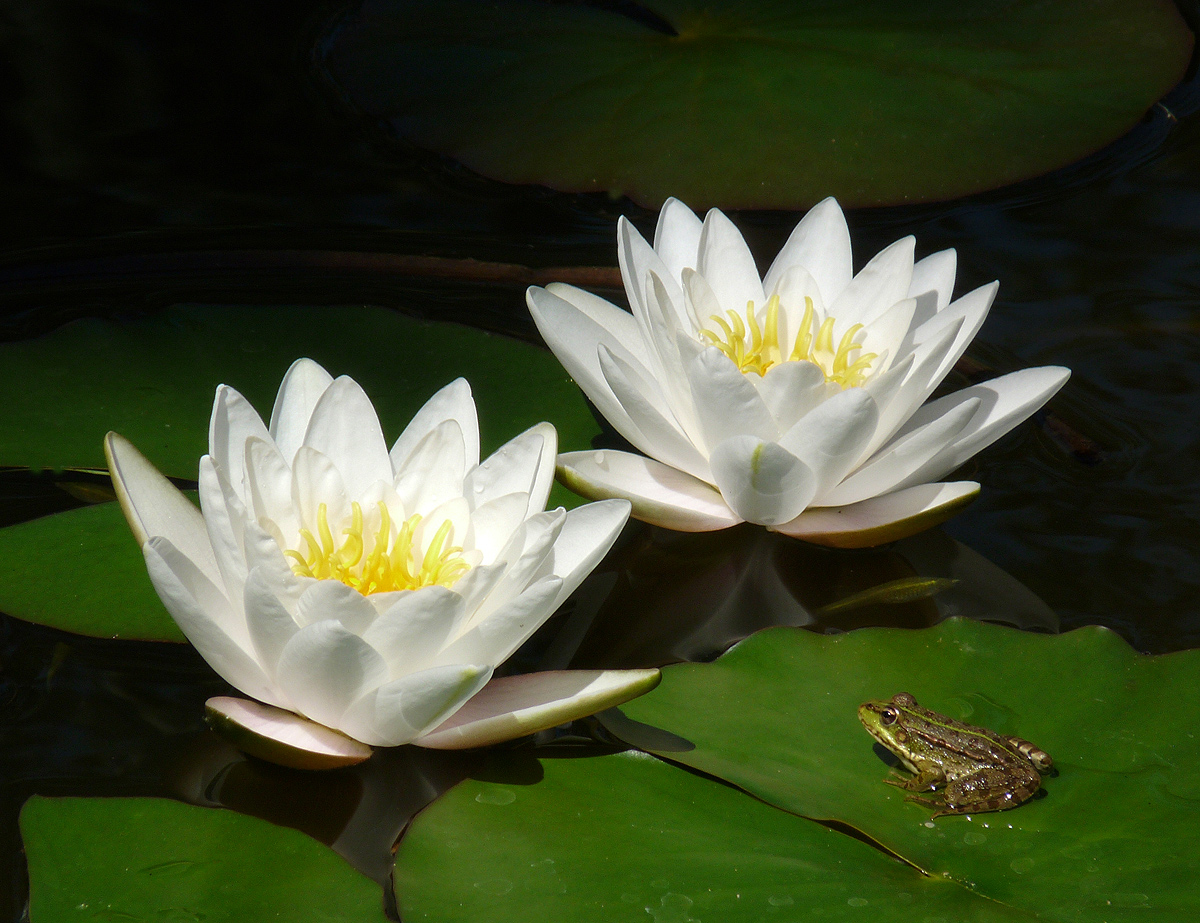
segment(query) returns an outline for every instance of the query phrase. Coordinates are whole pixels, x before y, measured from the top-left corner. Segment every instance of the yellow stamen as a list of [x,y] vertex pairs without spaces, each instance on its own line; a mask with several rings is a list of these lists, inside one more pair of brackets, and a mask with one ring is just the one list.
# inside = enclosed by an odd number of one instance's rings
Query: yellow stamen
[[871,362],[878,357],[876,353],[853,355],[863,347],[853,341],[864,326],[858,323],[844,332],[836,348],[833,343],[835,319],[827,316],[818,325],[813,300],[805,297],[805,309],[799,325],[791,352],[785,361],[779,339],[780,299],[774,294],[767,302],[761,323],[752,301],[747,304],[744,323],[741,315],[731,310],[726,312],[727,318],[716,315],[710,316],[716,328],[702,328],[697,332],[700,338],[721,351],[744,373],[756,373],[763,376],[772,368],[786,361],[807,361],[819,366],[827,381],[843,388],[860,386],[871,376]]
[[316,536],[307,528],[301,528],[300,535],[307,553],[290,549],[284,553],[292,562],[292,571],[299,576],[321,579],[337,579],[364,595],[380,592],[415,589],[432,585],[451,586],[471,568],[460,547],[448,544],[453,525],[448,519],[441,524],[418,561],[413,539],[422,517],[415,514],[400,525],[393,539],[390,512],[384,503],[379,503],[380,526],[372,538],[370,552],[364,556],[366,540],[362,510],[358,502],[353,502],[350,526],[343,531],[344,538],[339,547],[333,536],[328,520],[327,505],[323,503],[318,506]]

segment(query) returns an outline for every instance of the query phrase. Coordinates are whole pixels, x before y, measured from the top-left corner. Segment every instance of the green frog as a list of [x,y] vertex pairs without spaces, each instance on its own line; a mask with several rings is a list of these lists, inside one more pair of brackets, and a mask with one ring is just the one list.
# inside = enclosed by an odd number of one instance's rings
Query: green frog
[[884,780],[911,792],[930,792],[941,789],[937,799],[910,795],[906,799],[937,809],[932,817],[1002,810],[1018,806],[1034,795],[1041,785],[1041,776],[1052,770],[1053,762],[1046,752],[1020,738],[1002,735],[949,718],[919,706],[912,695],[898,692],[890,701],[869,701],[859,706],[858,715],[865,728],[879,743],[896,755],[915,778],[904,780]]

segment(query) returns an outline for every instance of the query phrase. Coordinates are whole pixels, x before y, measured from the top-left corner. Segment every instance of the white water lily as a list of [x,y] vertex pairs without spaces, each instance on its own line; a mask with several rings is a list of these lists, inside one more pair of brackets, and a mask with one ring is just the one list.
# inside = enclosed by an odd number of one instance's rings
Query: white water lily
[[561,284],[528,289],[527,302],[544,340],[601,413],[643,455],[610,450],[561,454],[559,479],[586,497],[627,497],[637,519],[684,531],[716,530],[747,521],[817,543],[853,547],[881,544],[941,522],[975,497],[980,487],[976,482],[939,480],[1042,406],[1065,382],[1070,372],[1057,366],[1021,370],[925,403],[980,329],[999,287],[994,282],[950,301],[957,265],[953,249],[914,262],[914,238],[897,240],[853,275],[849,231],[837,202],[828,198],[803,217],[763,279],[741,234],[721,211],[711,210],[703,221],[673,198],[662,208],[652,248],[624,218],[618,225],[619,261],[632,314],[580,289]]
[[[370,745],[474,746],[525,734],[625,701],[655,684],[658,671],[558,672],[491,680],[492,674],[555,610],[605,554],[627,519],[630,504],[616,500],[545,512],[557,446],[555,428],[543,422],[513,439],[480,465],[476,409],[467,383],[460,378],[433,395],[388,451],[373,405],[359,385],[347,377],[335,379],[312,360],[298,360],[282,382],[268,426],[238,392],[222,384],[217,390],[209,431],[209,452],[199,464],[200,511],[123,438],[110,432],[105,445],[116,490],[162,602],[200,653],[226,681],[266,706],[226,699],[209,701],[210,717],[250,732],[268,757],[313,766],[306,753],[366,756]],[[281,758],[271,739],[292,753]]]

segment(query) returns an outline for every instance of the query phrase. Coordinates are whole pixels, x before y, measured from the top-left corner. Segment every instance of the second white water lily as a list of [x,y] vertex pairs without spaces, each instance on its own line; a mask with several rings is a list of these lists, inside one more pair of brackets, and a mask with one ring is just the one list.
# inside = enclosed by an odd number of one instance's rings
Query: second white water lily
[[848,227],[837,203],[829,198],[806,214],[762,279],[740,232],[716,209],[702,221],[677,199],[665,203],[651,247],[624,218],[618,226],[619,261],[632,314],[580,289],[559,284],[529,290],[527,299],[538,329],[559,360],[608,421],[645,456],[619,451],[565,453],[558,460],[560,478],[584,496],[628,498],[638,519],[680,530],[707,531],[747,521],[814,542],[851,547],[881,544],[938,523],[973,499],[980,487],[973,481],[943,482],[939,480],[1043,405],[1067,381],[1068,369],[1047,366],[1011,373],[926,403],[980,328],[996,295],[996,282],[950,301],[957,267],[954,250],[941,251],[914,263],[914,238],[896,241],[853,275]]
[[286,373],[268,426],[233,388],[218,387],[210,425],[210,451],[199,462],[199,511],[126,440],[111,433],[105,444],[114,483],[158,594],[188,638],[219,675],[258,702],[222,698],[209,702],[210,719],[252,752],[293,765],[312,767],[350,762],[370,754],[369,745],[474,746],[523,735],[615,704],[654,686],[658,671],[567,671],[492,679],[493,671],[544,622],[604,555],[628,517],[629,505],[621,500],[545,512],[558,440],[550,424],[535,425],[480,464],[476,412],[468,385],[461,378],[442,389],[422,408],[389,451],[372,405],[357,382],[333,377],[311,360],[300,360]]

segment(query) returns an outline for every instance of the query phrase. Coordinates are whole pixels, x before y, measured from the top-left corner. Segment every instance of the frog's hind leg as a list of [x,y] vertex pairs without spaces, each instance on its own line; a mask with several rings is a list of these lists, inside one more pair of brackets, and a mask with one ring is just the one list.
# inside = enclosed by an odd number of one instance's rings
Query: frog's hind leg
[[1006,740],[1028,759],[1041,774],[1045,775],[1053,769],[1053,760],[1046,752],[1030,742],[1021,738],[1009,735]]
[[969,775],[950,783],[943,792],[944,804],[934,817],[947,814],[965,814],[998,811],[1018,806],[1030,798],[1040,788],[1040,775],[1031,769],[1027,769],[1024,775],[1014,774],[1012,770],[993,767],[984,767]]

